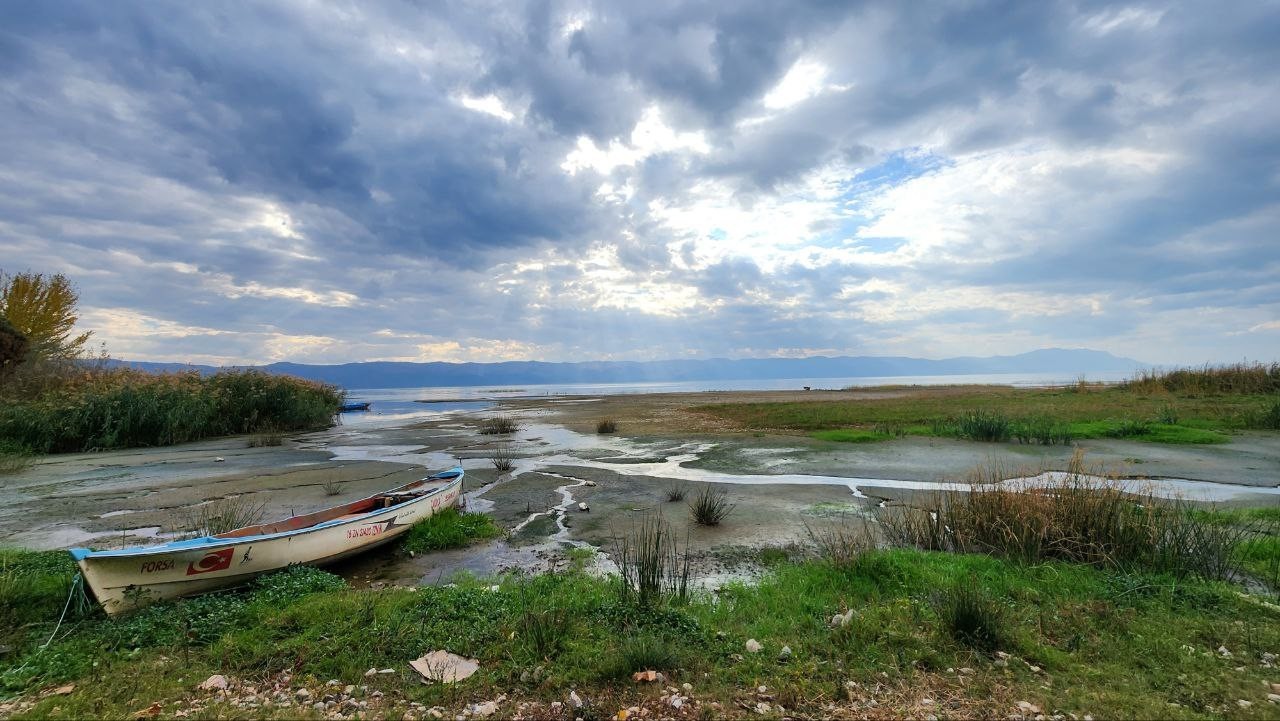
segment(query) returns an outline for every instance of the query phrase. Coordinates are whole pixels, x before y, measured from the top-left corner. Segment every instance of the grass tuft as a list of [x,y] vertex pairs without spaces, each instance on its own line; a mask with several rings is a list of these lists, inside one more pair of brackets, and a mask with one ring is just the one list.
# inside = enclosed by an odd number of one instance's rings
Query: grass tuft
[[325,481],[322,485],[325,495],[330,497],[340,495],[342,491],[342,483],[334,479],[330,479]]
[[693,519],[698,525],[709,526],[717,526],[728,517],[736,506],[728,501],[728,492],[709,484],[704,484],[689,504],[690,512]]
[[508,473],[515,469],[515,457],[509,446],[505,445],[501,445],[494,448],[490,456],[490,460],[495,469],[501,473]]
[[685,500],[688,490],[688,485],[683,483],[676,483],[668,487],[666,491],[666,500],[669,502],[677,502]]
[[481,513],[462,513],[453,508],[447,508],[414,525],[405,535],[401,550],[406,553],[416,553],[462,547],[474,541],[492,538],[500,535],[500,530],[488,515]]
[[598,434],[609,434],[617,432],[617,424],[615,420],[611,419],[602,419],[597,422],[596,430]]
[[1008,623],[1004,608],[975,578],[964,582],[957,583],[938,592],[931,598],[931,604],[948,635],[958,643],[984,653],[990,653],[1009,644]]

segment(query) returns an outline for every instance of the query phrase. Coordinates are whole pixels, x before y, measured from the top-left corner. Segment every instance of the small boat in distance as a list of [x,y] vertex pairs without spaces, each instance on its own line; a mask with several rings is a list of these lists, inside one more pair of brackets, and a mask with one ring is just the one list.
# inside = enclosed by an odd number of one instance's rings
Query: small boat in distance
[[341,405],[338,412],[369,411],[372,404],[370,402],[346,402]]
[[79,548],[68,549],[80,568],[86,584],[108,615],[115,615],[151,603],[240,584],[258,575],[298,564],[317,565],[329,563],[370,549],[395,539],[416,523],[456,504],[461,494],[464,472],[461,466],[346,504],[278,521],[242,527],[229,532],[146,547],[101,551]]

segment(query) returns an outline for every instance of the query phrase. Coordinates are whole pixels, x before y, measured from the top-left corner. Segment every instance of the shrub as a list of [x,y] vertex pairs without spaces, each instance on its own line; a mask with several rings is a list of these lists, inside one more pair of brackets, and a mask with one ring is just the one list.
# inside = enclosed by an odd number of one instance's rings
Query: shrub
[[481,420],[479,431],[481,434],[490,435],[508,434],[516,432],[520,429],[520,425],[512,416],[500,415]]
[[726,491],[705,483],[689,505],[692,518],[698,525],[711,526],[719,525],[728,516],[736,506],[728,502],[728,495]]
[[596,430],[598,434],[608,434],[616,432],[617,428],[617,423],[612,419],[603,419],[598,421]]

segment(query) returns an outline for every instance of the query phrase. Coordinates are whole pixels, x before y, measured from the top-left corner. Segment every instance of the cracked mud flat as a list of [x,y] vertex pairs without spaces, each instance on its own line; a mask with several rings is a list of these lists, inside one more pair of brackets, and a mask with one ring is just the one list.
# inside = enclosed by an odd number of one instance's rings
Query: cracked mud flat
[[[152,544],[183,525],[184,515],[201,503],[245,494],[266,505],[266,518],[306,512],[356,499],[460,462],[467,470],[468,508],[489,512],[510,537],[467,548],[403,558],[392,549],[379,549],[334,567],[359,585],[439,583],[462,571],[480,576],[513,571],[530,573],[568,567],[572,548],[583,548],[576,561],[601,574],[611,571],[611,560],[590,550],[611,548],[611,541],[647,513],[661,513],[694,555],[694,574],[708,585],[754,573],[754,550],[804,544],[808,526],[837,520],[859,522],[875,504],[905,500],[961,481],[972,467],[1000,461],[1012,476],[1065,468],[1071,449],[910,438],[874,444],[834,444],[793,436],[764,436],[692,428],[685,407],[710,400],[707,393],[504,402],[495,410],[474,405],[383,417],[361,416],[329,430],[290,437],[281,447],[251,448],[242,436],[166,448],[51,456],[21,474],[0,478],[0,545],[48,549],[84,544],[99,548]],[[1136,481],[1165,494],[1231,504],[1280,505],[1280,434],[1242,434],[1220,447],[1178,447],[1120,441],[1082,442],[1089,461],[1125,475],[1158,477]],[[685,503],[665,500],[671,485],[686,484],[689,498],[705,483],[716,483],[737,507],[721,526],[709,529],[691,524]],[[498,412],[517,415],[524,428],[507,436],[479,435],[478,420]],[[513,472],[499,476],[488,459],[500,447],[517,456]],[[617,417],[622,435],[602,436],[588,432],[598,417]],[[747,401],[786,393],[747,393],[730,395]],[[340,492],[329,497],[324,486],[336,482]]]

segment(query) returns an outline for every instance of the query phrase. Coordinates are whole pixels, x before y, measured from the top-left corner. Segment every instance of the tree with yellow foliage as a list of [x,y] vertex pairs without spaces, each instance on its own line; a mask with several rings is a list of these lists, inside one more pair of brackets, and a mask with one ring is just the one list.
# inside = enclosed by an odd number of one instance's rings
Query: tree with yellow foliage
[[81,357],[92,332],[74,333],[77,316],[78,293],[64,274],[47,275],[42,273],[25,272],[9,275],[0,272],[0,315],[26,339],[27,360],[73,360]]

